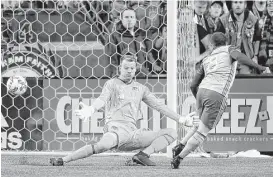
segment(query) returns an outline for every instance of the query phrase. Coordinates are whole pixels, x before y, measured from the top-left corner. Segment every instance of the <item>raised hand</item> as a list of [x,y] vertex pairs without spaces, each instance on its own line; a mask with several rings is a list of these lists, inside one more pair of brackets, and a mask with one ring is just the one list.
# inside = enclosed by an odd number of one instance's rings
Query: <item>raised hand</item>
[[80,102],[79,105],[80,109],[79,110],[75,110],[75,112],[74,112],[76,116],[84,121],[88,121],[89,119],[95,111],[95,109],[91,106],[89,106],[85,104],[82,102]]

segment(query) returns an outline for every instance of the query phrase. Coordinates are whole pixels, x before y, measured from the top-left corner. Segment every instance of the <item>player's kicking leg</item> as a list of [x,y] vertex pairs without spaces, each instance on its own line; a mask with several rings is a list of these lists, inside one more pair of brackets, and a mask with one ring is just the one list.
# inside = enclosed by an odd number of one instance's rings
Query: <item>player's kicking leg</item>
[[196,112],[191,112],[193,113],[188,114],[186,118],[186,119],[190,120],[194,120],[192,121],[193,123],[192,128],[188,131],[184,138],[172,149],[172,152],[173,158],[181,153],[181,152],[184,148],[187,142],[193,135],[197,130],[198,129],[198,125],[200,121],[198,115],[197,117]]
[[165,148],[177,139],[177,132],[173,129],[162,129],[157,132],[141,130],[137,130],[135,134],[136,135],[133,140],[133,141],[127,144],[127,148],[129,145],[135,149],[144,149],[132,157],[132,161],[138,164],[140,164],[144,166],[156,166],[155,162],[154,162],[149,159],[150,155],[161,150]]
[[192,137],[197,130],[198,128],[198,126],[193,126],[187,133],[183,139],[172,149],[172,152],[173,158],[180,154],[184,148],[189,139]]
[[117,146],[118,142],[118,139],[116,134],[111,132],[106,132],[101,139],[97,144],[91,145],[87,145],[68,155],[62,158],[51,158],[50,160],[50,164],[54,166],[63,166],[65,162],[66,163],[80,159],[88,157],[94,154],[98,154],[104,152],[113,148]]
[[172,161],[171,163],[171,167],[175,169],[179,167],[180,161],[186,157],[189,153],[193,151],[201,144],[202,144],[210,130],[218,123],[226,107],[226,98],[222,95],[214,91],[204,89],[200,89],[198,92],[197,97],[197,107],[200,111],[200,106],[198,105],[202,105],[202,113],[201,111],[200,116],[201,122],[200,120],[198,128],[197,130],[187,141],[185,146],[180,154],[175,156]]
[[194,134],[197,130],[199,125],[200,120],[199,117],[196,112],[191,112],[193,113],[189,113],[186,117],[186,120],[187,118],[188,122],[192,122],[192,127],[187,133],[183,139],[172,149],[172,152],[173,158],[181,153],[181,152],[184,148],[187,142]]
[[210,129],[205,125],[204,125],[202,121],[201,121],[197,130],[189,139],[186,144],[183,148],[182,152],[175,156],[171,162],[171,166],[173,169],[177,169],[179,167],[181,160],[187,156],[187,155],[193,151],[201,144],[202,144],[206,137],[208,133],[211,129]]

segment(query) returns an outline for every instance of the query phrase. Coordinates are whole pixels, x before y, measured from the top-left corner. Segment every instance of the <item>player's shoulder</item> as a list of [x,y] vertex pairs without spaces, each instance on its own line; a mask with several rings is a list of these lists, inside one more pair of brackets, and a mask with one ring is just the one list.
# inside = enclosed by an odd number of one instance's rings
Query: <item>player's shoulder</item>
[[239,48],[233,45],[229,45],[228,50],[229,54],[230,53],[233,51],[239,51],[240,52]]
[[113,86],[117,81],[116,82],[116,78],[112,78],[108,80],[105,82],[105,85],[109,86]]

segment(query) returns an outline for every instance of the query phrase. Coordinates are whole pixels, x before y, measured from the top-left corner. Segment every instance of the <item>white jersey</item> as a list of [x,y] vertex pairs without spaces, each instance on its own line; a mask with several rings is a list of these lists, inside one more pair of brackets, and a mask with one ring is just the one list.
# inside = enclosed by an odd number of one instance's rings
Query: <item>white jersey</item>
[[233,50],[237,50],[233,47],[229,46],[224,46],[217,48],[207,57],[203,59],[202,64],[205,74],[204,78],[199,86],[199,88],[203,88],[215,91],[221,94],[226,97],[230,90],[235,78],[237,65],[237,61],[234,61],[230,56],[230,52]]

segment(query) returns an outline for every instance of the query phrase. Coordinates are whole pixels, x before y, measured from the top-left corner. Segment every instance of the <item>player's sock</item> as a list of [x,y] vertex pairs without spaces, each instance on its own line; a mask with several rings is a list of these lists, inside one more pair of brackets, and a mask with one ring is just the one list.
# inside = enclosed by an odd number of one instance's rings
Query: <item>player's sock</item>
[[178,155],[182,158],[185,158],[187,155],[193,151],[205,140],[206,136],[205,136],[199,132],[197,130],[195,134],[194,132],[194,135],[189,139],[181,153]]
[[175,138],[172,137],[168,135],[163,135],[159,137],[152,142],[150,146],[149,146],[145,149],[143,151],[145,154],[150,155],[153,153],[158,152],[166,147],[170,144],[175,141]]
[[95,149],[94,145],[87,145],[70,154],[64,157],[63,156],[63,161],[67,163],[71,161],[77,160],[80,159],[91,156],[91,155],[95,154],[94,148]]
[[197,131],[198,127],[195,126],[193,127],[189,130],[185,136],[180,142],[181,144],[186,145],[187,141],[193,136],[196,131]]

